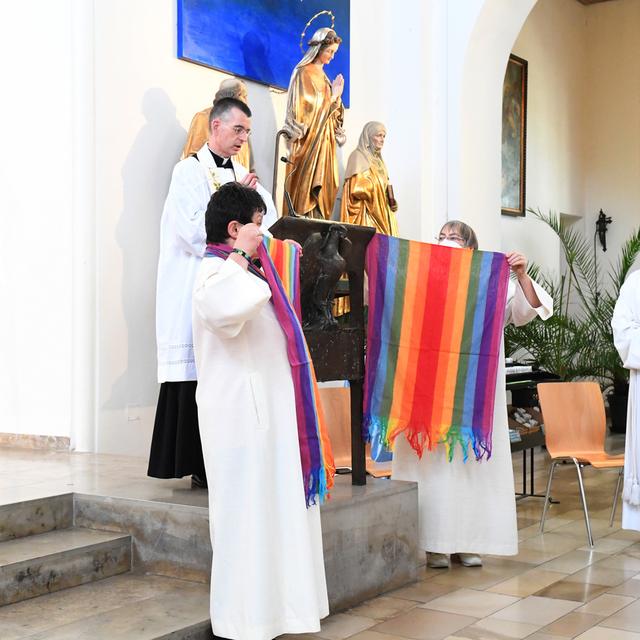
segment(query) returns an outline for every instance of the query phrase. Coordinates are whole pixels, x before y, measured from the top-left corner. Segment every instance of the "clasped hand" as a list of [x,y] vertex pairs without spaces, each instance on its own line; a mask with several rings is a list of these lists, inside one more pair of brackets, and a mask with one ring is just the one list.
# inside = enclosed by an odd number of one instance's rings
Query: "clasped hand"
[[333,81],[331,85],[332,89],[332,100],[335,100],[341,96],[343,92],[344,86],[344,78],[342,74],[338,74]]

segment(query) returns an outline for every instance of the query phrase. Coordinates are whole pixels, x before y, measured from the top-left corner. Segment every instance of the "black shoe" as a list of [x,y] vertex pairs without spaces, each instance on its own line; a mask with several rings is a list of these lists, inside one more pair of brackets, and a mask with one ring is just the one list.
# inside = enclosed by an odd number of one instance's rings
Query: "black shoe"
[[200,476],[194,473],[191,477],[191,488],[201,488],[205,489],[209,487],[208,486],[206,476]]

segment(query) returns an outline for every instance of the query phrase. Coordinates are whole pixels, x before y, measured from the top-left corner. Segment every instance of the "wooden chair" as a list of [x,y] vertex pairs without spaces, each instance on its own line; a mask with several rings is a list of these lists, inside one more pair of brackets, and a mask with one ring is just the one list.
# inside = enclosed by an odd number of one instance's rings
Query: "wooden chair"
[[[344,387],[321,387],[319,391],[322,405],[332,446],[335,463],[339,473],[349,472],[351,468],[351,417],[349,388]],[[366,472],[373,477],[391,477],[391,462],[385,463],[379,463],[372,460],[370,456],[370,444],[366,445]]]
[[351,468],[351,422],[349,389],[344,387],[320,387],[319,392],[333,453],[336,468],[340,470],[346,470]]
[[600,387],[596,382],[564,382],[560,383],[541,383],[537,385],[540,406],[543,416],[546,446],[552,460],[547,486],[543,511],[540,524],[540,531],[544,532],[544,525],[549,505],[551,488],[555,467],[561,461],[572,461],[576,467],[589,545],[593,548],[593,540],[582,473],[582,467],[589,465],[598,468],[619,468],[620,472],[616,486],[610,520],[612,526],[621,485],[624,461],[624,455],[609,455],[604,449],[606,426],[605,409]]

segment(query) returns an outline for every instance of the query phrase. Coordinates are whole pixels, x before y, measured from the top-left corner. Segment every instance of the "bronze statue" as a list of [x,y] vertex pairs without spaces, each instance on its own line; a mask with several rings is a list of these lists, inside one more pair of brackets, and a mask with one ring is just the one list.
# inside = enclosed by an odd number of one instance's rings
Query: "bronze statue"
[[303,315],[303,328],[310,329],[331,330],[337,328],[337,323],[332,312],[332,305],[337,285],[346,268],[346,258],[351,247],[351,242],[347,238],[347,229],[342,225],[332,223],[324,233],[316,232],[308,237],[304,244],[300,267],[301,293],[301,304]]

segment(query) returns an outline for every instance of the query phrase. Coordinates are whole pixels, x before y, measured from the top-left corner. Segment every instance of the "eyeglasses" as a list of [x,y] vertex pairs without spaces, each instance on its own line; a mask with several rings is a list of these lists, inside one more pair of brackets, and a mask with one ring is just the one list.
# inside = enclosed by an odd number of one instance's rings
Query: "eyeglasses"
[[244,127],[240,125],[233,125],[235,126],[225,124],[224,122],[225,126],[226,126],[231,128],[237,136],[241,136],[245,134],[246,134],[247,138],[251,136],[251,130]]
[[457,234],[446,234],[442,233],[436,238],[439,243],[445,240],[449,240],[457,243],[463,245],[466,243],[466,240]]

